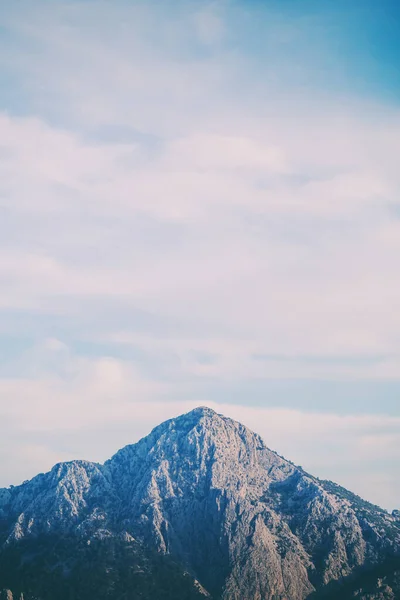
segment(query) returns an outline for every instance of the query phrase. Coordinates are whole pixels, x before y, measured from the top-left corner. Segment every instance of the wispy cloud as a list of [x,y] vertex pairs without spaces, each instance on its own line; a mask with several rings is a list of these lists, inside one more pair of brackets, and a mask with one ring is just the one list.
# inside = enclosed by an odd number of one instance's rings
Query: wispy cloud
[[[5,337],[0,381],[2,417],[13,421],[14,450],[31,424],[28,446],[38,445],[36,466],[47,451],[38,431],[65,429],[63,447],[48,436],[48,460],[74,452],[65,440],[79,429],[101,428],[112,422],[119,433],[124,422],[132,424],[132,436],[144,432],[150,422],[195,404],[215,402],[197,383],[237,385],[268,380],[390,381],[400,384],[400,336],[398,257],[400,253],[399,189],[400,115],[398,104],[389,101],[385,90],[361,94],[354,74],[368,71],[355,56],[344,58],[342,50],[355,43],[345,34],[354,12],[342,13],[278,8],[271,3],[128,2],[113,2],[87,2],[21,3],[1,7],[5,33],[1,40],[0,72],[7,84],[0,90],[0,331]],[[345,450],[361,462],[374,441],[395,460],[393,417],[384,417],[384,438],[364,410],[352,417],[325,411],[322,397],[320,413],[283,407],[252,413],[250,398],[242,398],[243,409],[232,403],[223,409],[251,424],[270,423],[294,442],[282,444],[282,450],[296,460],[308,437],[307,420],[323,433],[314,435],[304,455],[310,469],[319,467],[311,457],[329,429],[336,454],[346,430]],[[395,495],[388,482],[395,475],[386,467],[381,503],[391,504]],[[342,460],[332,472],[349,485],[356,474]],[[359,490],[374,496],[379,467],[364,488],[357,478]],[[295,419],[304,424],[294,436],[288,430]],[[120,445],[115,435],[106,449]],[[321,455],[329,468],[329,450]],[[82,436],[78,449],[88,451]],[[364,26],[373,26],[363,11]],[[264,431],[275,440],[272,426]]]

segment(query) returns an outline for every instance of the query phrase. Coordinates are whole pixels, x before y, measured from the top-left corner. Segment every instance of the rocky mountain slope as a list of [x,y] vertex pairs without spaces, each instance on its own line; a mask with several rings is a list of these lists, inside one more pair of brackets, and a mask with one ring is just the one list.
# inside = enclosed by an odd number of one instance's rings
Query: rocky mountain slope
[[208,597],[225,600],[298,600],[323,597],[400,598],[400,520],[332,483],[318,480],[270,450],[259,436],[242,425],[207,408],[198,408],[185,415],[163,423],[137,443],[124,448],[103,465],[80,461],[56,465],[51,471],[13,488],[0,490],[0,587],[18,599],[25,593],[24,600],[69,598],[185,598]]

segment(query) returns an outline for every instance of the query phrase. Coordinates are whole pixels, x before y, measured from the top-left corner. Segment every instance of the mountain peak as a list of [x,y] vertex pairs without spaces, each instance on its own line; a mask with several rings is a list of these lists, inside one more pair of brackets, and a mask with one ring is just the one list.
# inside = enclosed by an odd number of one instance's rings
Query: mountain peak
[[200,406],[195,408],[190,411],[179,416],[171,421],[184,421],[197,422],[204,418],[209,419],[213,421],[218,421],[222,420],[231,421],[230,419],[210,408],[206,406]]
[[167,420],[154,428],[149,435],[144,438],[139,443],[145,440],[151,440],[155,437],[158,438],[161,436],[169,436],[173,433],[179,436],[184,436],[200,425],[202,429],[210,433],[220,428],[223,423],[235,423],[235,421],[223,416],[207,406],[199,406],[185,413]]
[[[149,452],[151,448],[163,448],[162,452],[167,451],[167,447],[170,447],[170,452],[175,456],[173,449],[177,444],[187,443],[183,440],[202,437],[207,437],[209,441],[213,439],[221,441],[221,430],[228,428],[232,437],[233,430],[238,424],[234,421],[218,413],[212,409],[206,406],[199,406],[185,413],[167,420],[157,426],[146,436],[137,442],[124,447],[116,453],[112,459],[124,456],[133,452],[135,455],[138,452],[144,456]],[[225,430],[225,437],[229,434]]]
[[[319,481],[268,449],[260,436],[238,422],[218,413],[206,406],[199,406],[187,413],[164,422],[135,444],[125,447],[103,465],[82,461],[57,464],[52,471],[11,490],[0,490],[0,514],[3,529],[0,533],[0,591],[8,582],[2,580],[2,542],[23,543],[21,552],[37,536],[61,536],[86,549],[120,539],[121,535],[128,541],[127,552],[131,552],[131,541],[135,539],[135,553],[149,550],[172,556],[184,573],[192,573],[201,588],[220,599],[249,598],[304,600],[313,592],[357,574],[359,569],[379,564],[383,567],[387,556],[400,556],[400,520],[396,512],[390,516],[331,482]],[[106,577],[113,577],[114,569]]]
[[[191,414],[195,415],[204,416],[208,416],[212,417],[217,416],[221,416],[214,410],[204,405],[205,406],[200,406],[195,408],[187,413],[185,414],[187,415],[191,415]],[[181,415],[184,416],[186,415]]]

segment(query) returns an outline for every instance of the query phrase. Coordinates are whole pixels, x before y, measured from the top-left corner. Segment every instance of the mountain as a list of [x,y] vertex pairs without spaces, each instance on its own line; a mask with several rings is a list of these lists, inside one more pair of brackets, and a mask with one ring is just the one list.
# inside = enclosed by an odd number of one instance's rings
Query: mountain
[[202,407],[157,426],[146,438],[122,449],[103,465],[80,461],[58,464],[52,470],[18,486],[0,490],[0,591],[0,598],[31,600],[172,599],[213,598],[217,600],[302,600],[306,598],[354,598],[364,600],[400,598],[400,521],[398,513],[390,514],[331,482],[319,480],[270,450],[259,436],[242,425],[207,408]]

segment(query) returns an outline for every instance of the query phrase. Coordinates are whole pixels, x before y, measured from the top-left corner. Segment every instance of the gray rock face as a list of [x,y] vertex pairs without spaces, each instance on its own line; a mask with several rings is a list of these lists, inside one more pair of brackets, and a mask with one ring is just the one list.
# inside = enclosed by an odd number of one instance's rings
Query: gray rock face
[[397,517],[367,503],[333,483],[319,481],[268,449],[262,439],[242,425],[207,408],[199,408],[183,416],[163,423],[136,444],[124,448],[103,465],[80,461],[56,465],[50,472],[9,490],[0,490],[0,512],[9,524],[4,542],[8,544],[40,533],[72,531],[88,538],[121,535],[137,539],[161,552],[173,555],[196,579],[204,592],[225,600],[303,600],[313,592],[351,575],[361,567],[377,564],[387,556],[400,553],[400,524]]

